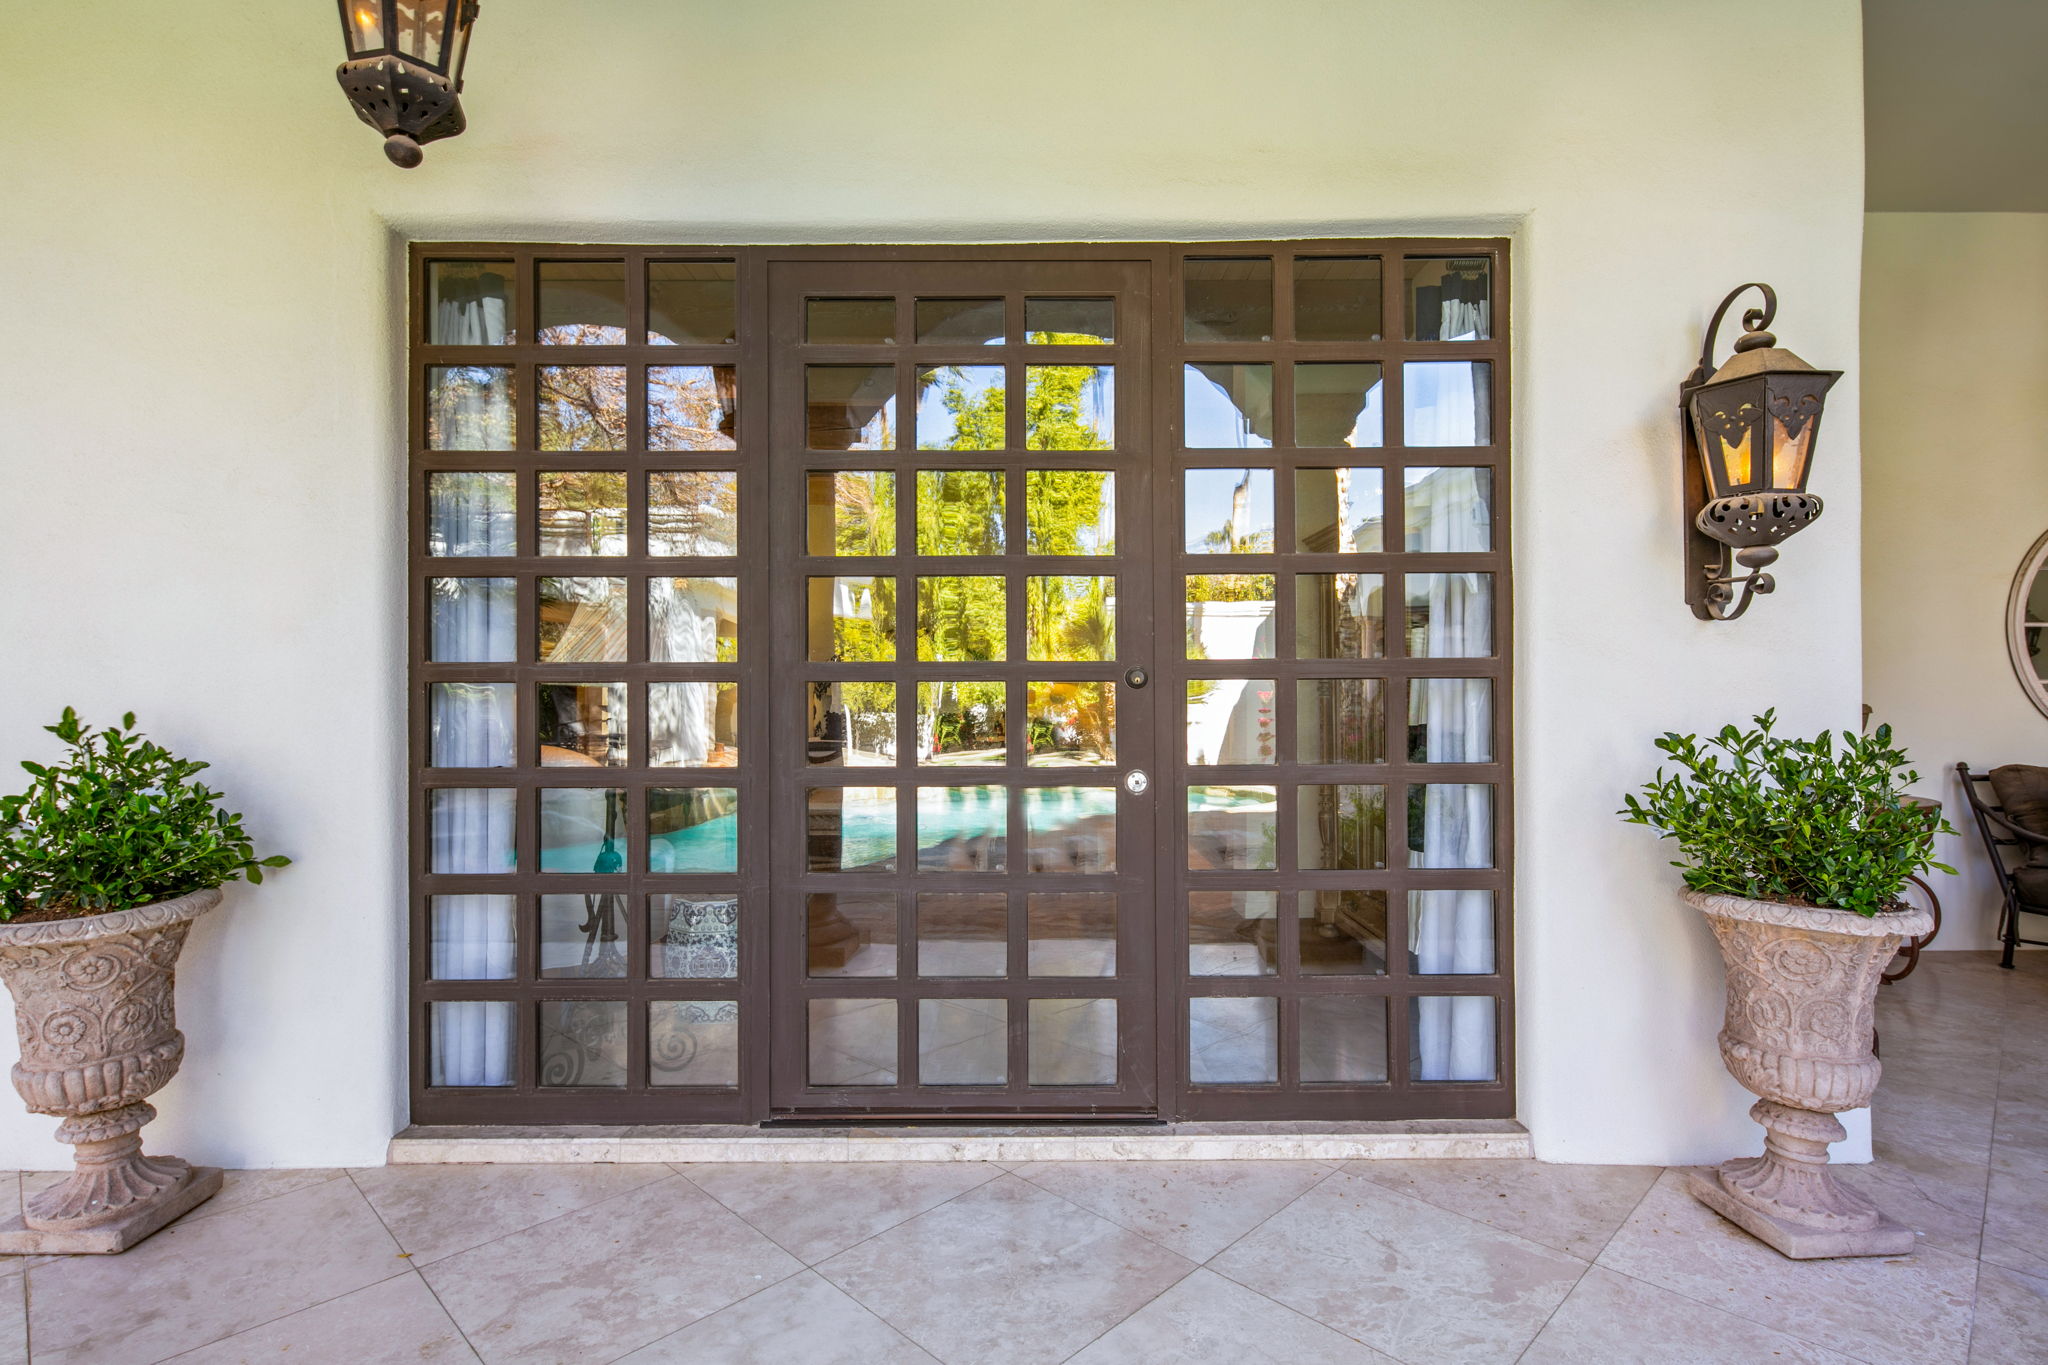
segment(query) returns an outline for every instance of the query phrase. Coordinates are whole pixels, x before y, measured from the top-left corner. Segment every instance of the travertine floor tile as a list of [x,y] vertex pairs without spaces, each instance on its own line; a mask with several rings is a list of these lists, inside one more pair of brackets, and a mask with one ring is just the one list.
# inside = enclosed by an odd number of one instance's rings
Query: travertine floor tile
[[2048,1168],[2048,1159],[2025,1151],[2015,1154],[2003,1149],[1996,1153],[1987,1184],[1987,1203],[1981,1254],[1983,1259],[2007,1268],[2038,1276],[2048,1276]]
[[804,1263],[814,1264],[1002,1174],[1001,1168],[989,1163],[939,1162],[886,1163],[830,1164],[776,1163],[722,1163],[678,1164],[675,1169]]
[[1193,1262],[1012,1175],[1003,1175],[820,1264],[820,1273],[947,1365],[1030,1365],[1063,1360],[1194,1269]]
[[26,1275],[22,1266],[0,1259],[0,1365],[25,1365],[29,1358]]
[[1754,1365],[1755,1361],[1800,1365],[1856,1365],[1853,1358],[1707,1306],[1661,1288],[1596,1267],[1580,1281],[1531,1346],[1518,1365],[1603,1365],[1607,1362],[1627,1362],[1631,1365]]
[[1970,1365],[2036,1365],[2048,1355],[2048,1278],[2030,1276],[1995,1265],[1980,1265],[1976,1301],[1976,1316],[1969,1358]]
[[1198,1262],[1209,1259],[1330,1174],[1333,1167],[1319,1162],[1266,1161],[1148,1162],[1042,1162],[1019,1165],[1012,1173]]
[[1591,1262],[1662,1173],[1659,1167],[1572,1165],[1503,1160],[1484,1161],[1426,1160],[1418,1161],[1358,1161],[1345,1165],[1346,1172]]
[[1579,1259],[1393,1191],[1361,1176],[1339,1172],[1321,1183],[1209,1263],[1212,1269],[1390,1355],[1408,1361],[1489,1363],[1514,1361],[1587,1268]]
[[418,1274],[407,1273],[175,1357],[177,1365],[351,1365],[455,1365],[478,1360]]
[[1599,1257],[1600,1265],[1878,1365],[1960,1365],[1966,1354],[1976,1264],[1967,1258],[1927,1247],[1908,1257],[1791,1261],[1700,1205],[1684,1188],[1685,1171],[1667,1172]]
[[806,1270],[624,1357],[617,1365],[933,1365],[935,1359],[814,1272]]
[[1394,1359],[1203,1268],[1184,1279],[1071,1358],[1070,1365],[1240,1365],[1244,1362],[1270,1362],[1274,1365],[1397,1365]]
[[216,1215],[173,1225],[119,1256],[77,1256],[35,1262],[29,1268],[31,1338],[37,1362],[154,1362],[406,1272],[400,1250],[350,1181],[330,1180]]
[[533,1362],[538,1365],[610,1360],[664,1336],[796,1272],[801,1265],[688,1181],[671,1173],[659,1181],[422,1267],[422,1275],[486,1363]]
[[668,1168],[658,1163],[609,1165],[495,1165],[391,1166],[358,1170],[351,1175],[375,1211],[419,1266],[672,1176]]

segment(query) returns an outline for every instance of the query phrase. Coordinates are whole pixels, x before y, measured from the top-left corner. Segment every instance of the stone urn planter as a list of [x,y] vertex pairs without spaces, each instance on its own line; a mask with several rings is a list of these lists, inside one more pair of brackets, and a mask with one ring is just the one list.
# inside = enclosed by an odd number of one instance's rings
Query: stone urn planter
[[1904,939],[1929,932],[1933,918],[1918,907],[1867,917],[1852,912],[1686,891],[1680,897],[1708,919],[1726,963],[1727,1002],[1719,1044],[1727,1069],[1759,1099],[1749,1112],[1767,1131],[1763,1156],[1732,1160],[1692,1177],[1691,1190],[1703,1203],[1787,1256],[1796,1259],[1903,1254],[1914,1250],[1914,1234],[1833,1178],[1828,1166],[1828,1145],[1847,1136],[1835,1114],[1867,1105],[1879,1080],[1881,1065],[1872,1050],[1874,1005],[1879,977]]
[[67,1180],[26,1200],[22,1216],[0,1224],[0,1254],[118,1253],[215,1194],[222,1185],[222,1170],[143,1153],[140,1131],[157,1113],[145,1100],[176,1075],[185,1041],[174,1021],[175,965],[192,922],[220,903],[220,890],[207,889],[169,900],[98,915],[23,923],[0,923],[0,975],[14,999],[21,1056],[11,1076],[31,1112],[62,1116],[56,1137],[75,1146],[75,1169]]

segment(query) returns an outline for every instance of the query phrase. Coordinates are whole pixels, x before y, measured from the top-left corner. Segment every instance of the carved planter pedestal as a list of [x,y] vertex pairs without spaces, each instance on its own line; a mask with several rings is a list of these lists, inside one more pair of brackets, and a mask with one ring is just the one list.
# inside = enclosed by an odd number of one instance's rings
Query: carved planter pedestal
[[1872,1050],[1875,993],[1882,973],[1904,938],[1929,932],[1932,916],[1919,908],[1867,918],[1848,912],[1685,891],[1681,899],[1705,915],[1720,945],[1726,966],[1728,1003],[1719,1045],[1730,1074],[1760,1098],[1749,1113],[1767,1130],[1763,1156],[1733,1160],[1691,1178],[1692,1193],[1703,1203],[1792,1259],[1901,1254],[1914,1250],[1914,1234],[1833,1178],[1827,1166],[1829,1145],[1847,1136],[1835,1114],[1868,1105],[1882,1070]]
[[65,1182],[25,1200],[23,1216],[0,1223],[0,1254],[120,1253],[219,1191],[223,1176],[219,1168],[193,1167],[179,1158],[143,1156],[140,1131],[157,1113],[145,1100],[176,1075],[185,1044],[174,1017],[174,969],[191,923],[220,902],[217,889],[154,904],[80,919],[0,924],[0,978],[14,997],[21,1058],[11,1079],[31,1111],[64,1117],[56,1137],[75,1146],[75,1170]]

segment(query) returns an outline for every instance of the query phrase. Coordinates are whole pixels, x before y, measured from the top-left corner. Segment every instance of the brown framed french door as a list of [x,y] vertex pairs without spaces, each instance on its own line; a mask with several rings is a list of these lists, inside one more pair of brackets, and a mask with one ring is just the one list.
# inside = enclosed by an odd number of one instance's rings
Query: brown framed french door
[[1157,1110],[1154,725],[1151,507],[1156,456],[1149,388],[1150,260],[979,260],[799,261],[770,263],[771,481],[783,498],[773,529],[772,831],[771,1104],[775,1114],[1148,1114]]

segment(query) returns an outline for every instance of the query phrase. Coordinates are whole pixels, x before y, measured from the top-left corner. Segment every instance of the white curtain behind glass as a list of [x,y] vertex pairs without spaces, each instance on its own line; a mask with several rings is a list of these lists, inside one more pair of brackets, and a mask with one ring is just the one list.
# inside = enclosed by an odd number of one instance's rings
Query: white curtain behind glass
[[[1492,1080],[1496,1074],[1492,1001],[1485,998],[1430,997],[1417,1000],[1415,1047],[1418,1061],[1416,1079],[1427,1081]],[[1448,467],[1435,470],[1406,489],[1407,550],[1443,554],[1490,549],[1490,528],[1480,470]],[[1484,891],[1459,891],[1414,898],[1410,938],[1419,976],[1491,971],[1492,900]],[[1491,761],[1491,689],[1481,682],[1451,678],[1416,687],[1410,720],[1426,726],[1425,760],[1434,763]],[[1492,864],[1491,792],[1483,785],[1438,783],[1424,789],[1423,848],[1411,855],[1415,867],[1483,867]],[[1470,365],[1424,364],[1405,368],[1407,441],[1410,446],[1471,446],[1479,442],[1474,374]],[[1425,657],[1483,657],[1491,654],[1491,593],[1481,575],[1466,573],[1426,574],[1428,616],[1421,654]],[[1447,316],[1454,305],[1446,305],[1445,338],[1470,330],[1468,320]]]

